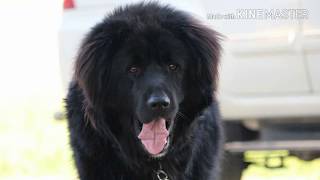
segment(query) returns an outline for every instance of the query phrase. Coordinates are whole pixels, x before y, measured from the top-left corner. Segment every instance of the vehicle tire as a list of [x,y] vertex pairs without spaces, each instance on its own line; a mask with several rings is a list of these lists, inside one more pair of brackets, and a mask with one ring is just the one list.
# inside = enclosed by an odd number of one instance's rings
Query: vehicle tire
[[[248,164],[244,162],[244,157],[243,153],[234,154],[234,153],[225,152],[224,155],[222,164],[221,175],[221,180],[240,180],[241,178],[242,172],[248,165]],[[252,131],[244,127],[240,121],[224,121],[223,125],[224,129],[225,138],[225,142],[240,141],[245,141],[252,140],[257,138],[257,132]]]
[[242,171],[246,168],[246,166],[243,160],[243,154],[235,154],[225,153],[222,169],[221,176],[221,180],[240,180],[242,175]]

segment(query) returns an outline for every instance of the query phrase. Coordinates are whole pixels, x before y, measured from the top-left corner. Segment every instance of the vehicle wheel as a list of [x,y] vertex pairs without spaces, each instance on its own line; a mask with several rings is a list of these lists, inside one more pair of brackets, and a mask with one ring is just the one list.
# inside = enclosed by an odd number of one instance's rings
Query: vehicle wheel
[[242,172],[246,167],[246,166],[243,160],[243,154],[235,154],[225,153],[222,169],[221,176],[221,180],[240,180],[241,178]]
[[[244,157],[243,153],[233,154],[234,153],[225,152],[224,155],[222,164],[221,175],[221,180],[240,180],[241,178],[242,172],[248,165],[248,164],[244,162]],[[240,121],[232,121],[228,122],[223,122],[225,136],[225,140],[226,142],[239,141],[246,141],[251,140],[257,138],[257,132],[251,131],[244,127]]]

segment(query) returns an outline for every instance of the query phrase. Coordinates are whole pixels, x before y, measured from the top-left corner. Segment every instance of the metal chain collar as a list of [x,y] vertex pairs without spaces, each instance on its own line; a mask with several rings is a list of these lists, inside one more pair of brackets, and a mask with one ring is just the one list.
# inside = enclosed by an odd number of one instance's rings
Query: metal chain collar
[[167,174],[162,168],[161,163],[159,163],[159,170],[158,170],[155,172],[158,179],[159,180],[169,180],[169,178]]

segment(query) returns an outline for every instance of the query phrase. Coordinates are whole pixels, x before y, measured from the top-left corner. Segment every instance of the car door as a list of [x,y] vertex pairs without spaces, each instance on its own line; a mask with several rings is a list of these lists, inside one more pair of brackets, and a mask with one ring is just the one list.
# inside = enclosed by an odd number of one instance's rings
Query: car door
[[304,1],[303,2],[303,8],[307,9],[309,14],[308,18],[303,24],[303,42],[304,54],[306,59],[306,63],[308,67],[308,71],[310,79],[311,86],[312,88],[312,92],[319,94],[320,92],[320,71],[319,73],[320,67],[320,20],[319,1],[317,0],[308,0]]
[[[310,85],[308,81],[308,75],[303,53],[301,47],[301,24],[299,19],[274,19],[266,17],[259,19],[250,18],[230,19],[208,19],[208,23],[214,28],[223,33],[226,37],[223,44],[224,49],[220,79],[220,92],[229,96],[273,96],[299,94],[304,94],[310,92]],[[220,3],[217,1],[206,1],[209,13],[232,14],[237,14],[237,10],[255,10],[259,9],[266,10],[299,9],[301,6],[298,0],[286,0],[280,1],[276,0],[264,1],[256,1],[244,0],[239,2],[227,3]]]

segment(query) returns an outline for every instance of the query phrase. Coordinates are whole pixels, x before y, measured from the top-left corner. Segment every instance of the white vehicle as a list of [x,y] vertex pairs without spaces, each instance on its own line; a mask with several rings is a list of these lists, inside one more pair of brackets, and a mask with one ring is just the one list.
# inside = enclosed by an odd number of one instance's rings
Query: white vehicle
[[[243,161],[243,152],[249,150],[269,150],[286,149],[304,159],[310,159],[318,157],[320,150],[320,0],[287,0],[253,1],[245,0],[228,2],[213,0],[167,0],[161,2],[171,4],[176,7],[190,12],[207,24],[225,36],[223,43],[224,52],[221,62],[219,89],[218,95],[222,114],[225,124],[227,140],[225,148],[228,153],[226,165],[229,173],[223,175],[224,179],[229,180],[240,179],[242,169],[245,168]],[[60,35],[60,55],[63,84],[66,89],[71,78],[73,61],[80,43],[86,32],[116,6],[134,2],[127,0],[114,1],[96,0],[75,0],[75,7],[64,12]]]

